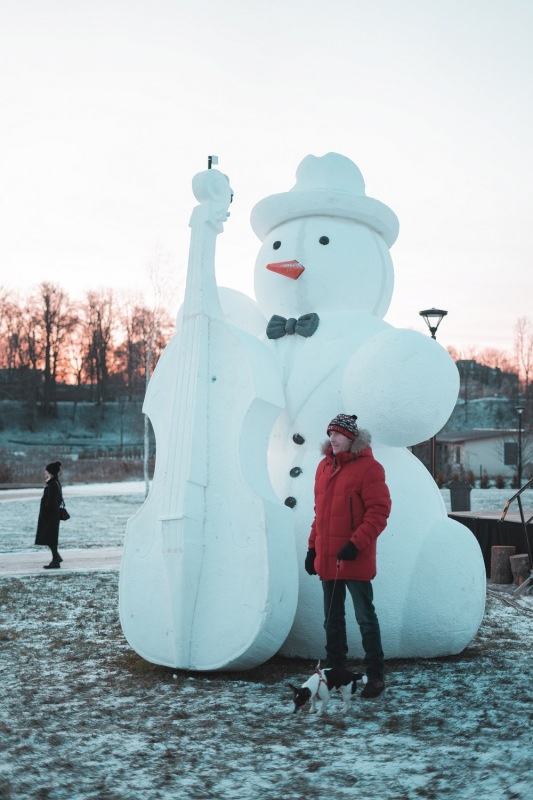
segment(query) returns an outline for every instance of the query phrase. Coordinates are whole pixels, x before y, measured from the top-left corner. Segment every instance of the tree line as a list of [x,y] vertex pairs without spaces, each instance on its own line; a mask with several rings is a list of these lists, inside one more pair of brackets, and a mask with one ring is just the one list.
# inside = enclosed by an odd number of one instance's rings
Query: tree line
[[[100,402],[115,399],[129,400],[142,397],[154,366],[173,333],[175,322],[162,299],[162,291],[153,280],[153,302],[147,303],[144,296],[121,292],[117,293],[109,288],[87,291],[82,300],[74,300],[65,289],[55,282],[43,281],[25,296],[0,286],[0,399],[25,399],[39,404],[47,415],[56,408],[59,388],[70,387],[70,396]],[[449,351],[456,363],[471,362],[518,376],[522,396],[526,402],[530,400],[533,363],[533,324],[525,316],[516,321],[513,353],[492,349],[479,352],[473,346],[462,352],[450,347]],[[462,391],[467,392],[468,379],[462,375]]]
[[102,403],[108,400],[142,397],[153,367],[174,331],[175,321],[155,293],[151,305],[142,296],[115,292],[108,288],[87,291],[82,300],[74,300],[60,284],[44,281],[24,296],[7,288],[0,288],[0,398],[23,399],[39,404],[45,414],[52,414],[57,407],[58,390],[63,387],[77,387],[76,399],[86,398]]
[[[490,347],[479,352],[474,345],[462,351],[449,346],[448,351],[456,363],[474,362],[478,365],[495,370],[500,370],[503,375],[516,375],[519,393],[525,401],[531,400],[531,386],[533,374],[533,323],[528,317],[521,317],[516,320],[514,331],[514,341],[511,353]],[[511,388],[509,394],[513,393]]]

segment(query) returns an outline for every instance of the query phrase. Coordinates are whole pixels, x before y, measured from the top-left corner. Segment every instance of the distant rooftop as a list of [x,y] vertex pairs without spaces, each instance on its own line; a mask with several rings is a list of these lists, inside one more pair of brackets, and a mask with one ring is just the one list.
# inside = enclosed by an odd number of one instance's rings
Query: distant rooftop
[[493,438],[500,438],[503,436],[509,436],[516,437],[517,433],[517,428],[474,428],[458,431],[441,432],[437,436],[439,442],[448,443],[458,443],[466,441],[479,440],[483,440]]

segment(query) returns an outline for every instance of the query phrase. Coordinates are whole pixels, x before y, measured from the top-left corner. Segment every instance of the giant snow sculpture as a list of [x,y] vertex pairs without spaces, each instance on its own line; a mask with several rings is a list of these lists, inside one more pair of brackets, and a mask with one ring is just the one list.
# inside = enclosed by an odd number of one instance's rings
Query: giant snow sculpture
[[191,242],[185,298],[178,329],[158,363],[151,380],[143,409],[153,422],[157,448],[156,467],[149,496],[137,514],[128,521],[120,577],[120,615],[123,632],[133,648],[148,661],[192,670],[244,669],[265,661],[279,649],[292,623],[296,604],[298,582],[291,513],[275,495],[268,477],[266,453],[271,428],[285,402],[276,366],[266,348],[253,336],[227,323],[220,307],[214,271],[215,240],[226,218],[232,194],[227,178],[215,169],[194,176],[193,191],[200,203],[191,215]]
[[[392,499],[392,516],[378,542],[378,575],[373,584],[386,657],[429,657],[460,652],[476,633],[484,612],[485,570],[478,544],[466,527],[448,519],[441,495],[428,472],[406,447],[431,437],[444,425],[455,404],[459,379],[452,359],[436,341],[413,331],[395,329],[383,320],[393,294],[393,269],[389,251],[398,234],[398,219],[386,205],[366,196],[363,178],[353,161],[332,152],[322,157],[307,156],[299,165],[292,190],[265,198],[252,210],[252,226],[262,243],[255,265],[255,302],[236,291],[221,290],[217,324],[234,338],[240,328],[250,364],[257,364],[252,392],[263,390],[254,407],[256,425],[241,432],[230,404],[219,413],[218,424],[234,428],[233,453],[242,474],[244,446],[247,457],[245,474],[277,523],[268,528],[264,509],[254,520],[252,505],[246,523],[268,541],[267,552],[252,564],[268,586],[248,614],[265,630],[266,645],[244,644],[239,636],[240,605],[255,595],[250,583],[239,593],[239,583],[249,579],[251,549],[237,551],[233,571],[223,575],[222,540],[228,523],[233,526],[229,539],[240,536],[235,521],[211,508],[205,476],[197,503],[205,508],[205,520],[197,519],[188,541],[172,532],[182,510],[159,464],[169,448],[183,447],[170,441],[158,450],[156,472],[165,488],[153,489],[140,514],[129,522],[121,576],[121,619],[128,641],[149,660],[200,669],[249,667],[277,645],[285,655],[318,658],[325,653],[320,582],[302,569],[313,512],[313,482],[327,423],[340,411],[357,414],[360,426],[371,431],[374,452],[385,468]],[[233,628],[225,628],[226,646],[216,658],[192,656],[200,630],[207,640],[218,640],[218,618],[210,609],[228,595],[228,611],[235,615]],[[186,298],[182,315],[183,327],[169,346],[154,375],[145,406],[150,414],[166,402],[152,386],[167,364],[173,370],[188,315]],[[166,526],[175,546],[151,555],[159,563],[150,590],[142,592],[146,561]],[[214,462],[223,473],[229,439],[217,441],[217,425],[207,436]],[[153,491],[164,493],[177,510],[171,525],[158,510]],[[348,614],[351,656],[362,656],[356,624]],[[166,413],[170,424],[175,414],[193,415],[183,396]],[[222,362],[227,366],[242,354],[221,342]],[[215,475],[219,487],[230,488],[234,475]],[[295,578],[294,556],[286,539],[295,539],[299,577]],[[268,472],[277,496],[273,498],[263,464],[268,449]],[[298,604],[294,611],[294,582],[298,581]],[[194,569],[183,567],[182,558],[192,560]],[[156,657],[172,639],[175,645]],[[220,582],[212,580],[218,565]],[[269,612],[278,610],[275,624]],[[200,458],[193,448],[192,463]]]

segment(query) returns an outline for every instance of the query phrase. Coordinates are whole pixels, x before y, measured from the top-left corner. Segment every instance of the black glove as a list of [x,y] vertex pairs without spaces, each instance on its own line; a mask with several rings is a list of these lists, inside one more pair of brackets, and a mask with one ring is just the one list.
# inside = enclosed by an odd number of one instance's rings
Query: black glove
[[316,550],[313,548],[309,548],[305,560],[305,568],[306,572],[310,575],[318,575],[314,567],[314,561],[316,557]]
[[359,551],[354,544],[349,540],[339,551],[337,555],[338,560],[340,561],[344,560],[351,561],[355,560]]

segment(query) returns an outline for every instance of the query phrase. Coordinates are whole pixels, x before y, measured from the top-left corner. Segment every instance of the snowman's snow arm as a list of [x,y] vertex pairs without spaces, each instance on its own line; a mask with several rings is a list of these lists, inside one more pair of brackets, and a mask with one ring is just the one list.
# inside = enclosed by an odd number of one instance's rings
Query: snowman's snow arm
[[358,349],[348,363],[343,377],[342,396],[346,408],[355,410],[363,426],[372,432],[373,441],[390,446],[410,446],[429,439],[444,426],[452,412],[456,402],[459,388],[459,375],[453,359],[435,340],[411,330],[391,328],[374,336]]

